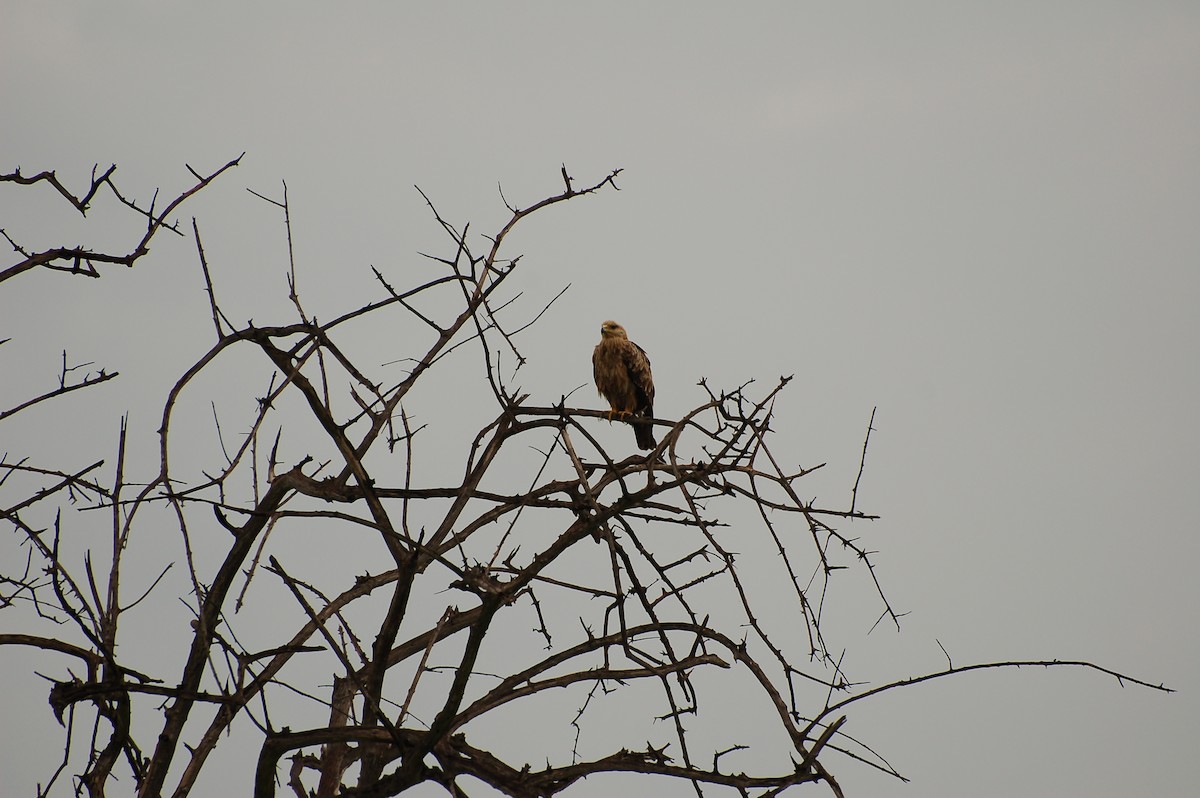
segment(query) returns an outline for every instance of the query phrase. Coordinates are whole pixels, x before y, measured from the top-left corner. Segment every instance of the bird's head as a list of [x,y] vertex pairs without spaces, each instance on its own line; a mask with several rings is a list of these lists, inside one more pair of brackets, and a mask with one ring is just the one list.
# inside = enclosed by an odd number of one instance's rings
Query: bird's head
[[605,320],[601,326],[601,335],[603,339],[614,338],[628,338],[625,329],[618,323],[612,320]]

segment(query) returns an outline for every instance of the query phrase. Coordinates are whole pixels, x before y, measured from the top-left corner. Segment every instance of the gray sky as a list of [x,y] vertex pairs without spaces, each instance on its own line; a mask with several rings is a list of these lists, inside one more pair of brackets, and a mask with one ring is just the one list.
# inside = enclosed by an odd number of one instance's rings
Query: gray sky
[[[413,185],[422,186],[447,218],[489,232],[507,215],[495,188],[520,205],[559,190],[561,162],[583,183],[622,167],[621,192],[585,199],[537,218],[515,240],[530,308],[572,285],[525,344],[524,389],[549,402],[590,380],[588,357],[601,320],[616,317],[653,356],[661,417],[674,417],[701,402],[700,376],[721,387],[797,374],[781,405],[779,432],[800,462],[830,462],[810,489],[833,505],[848,495],[870,409],[879,407],[859,503],[884,519],[862,530],[904,629],[867,632],[877,612],[867,594],[838,619],[857,677],[877,683],[942,667],[941,641],[957,663],[1014,658],[1085,659],[1182,690],[1173,697],[1124,687],[1094,673],[1031,671],[965,676],[886,697],[854,713],[848,728],[914,781],[906,786],[843,760],[828,761],[849,794],[879,796],[1185,796],[1195,788],[1191,753],[1200,741],[1197,543],[1197,302],[1200,284],[1200,5],[1185,2],[952,4],[672,3],[401,5],[252,4],[8,3],[0,27],[0,171],[51,169],[77,187],[95,164],[117,163],[119,184],[136,196],[173,195],[191,182],[184,163],[206,172],[246,151],[242,166],[192,203],[232,319],[289,320],[279,219],[242,187],[275,194],[288,183],[302,287],[321,319],[374,299],[369,265],[398,270],[442,244]],[[54,377],[61,349],[130,374],[129,386],[99,395],[76,425],[113,442],[120,412],[130,406],[149,458],[162,391],[211,340],[192,245],[160,237],[150,260],[94,281],[43,272],[8,281],[0,295],[0,373]],[[71,219],[54,199],[0,190],[0,227],[25,233],[29,244],[124,241],[130,229]],[[25,795],[46,771],[8,723],[0,724],[0,772]],[[0,451],[36,453],[48,444],[6,427]],[[45,681],[29,678],[27,707],[45,717]],[[210,394],[244,402],[245,391],[215,383]],[[5,673],[26,667],[0,650]],[[0,399],[23,392],[2,378]],[[574,397],[599,406],[589,386]],[[400,355],[381,346],[379,363]]]

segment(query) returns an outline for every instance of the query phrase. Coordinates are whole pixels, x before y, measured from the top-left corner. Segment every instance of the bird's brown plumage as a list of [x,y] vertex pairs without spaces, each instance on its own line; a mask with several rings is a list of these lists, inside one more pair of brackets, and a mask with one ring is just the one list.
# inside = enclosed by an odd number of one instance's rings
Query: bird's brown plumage
[[[625,329],[614,321],[608,320],[601,325],[601,339],[593,351],[594,380],[599,393],[607,399],[613,412],[624,418],[652,418],[655,391],[649,358],[641,347],[628,339]],[[632,421],[638,447],[642,449],[651,449],[657,446],[650,423]]]

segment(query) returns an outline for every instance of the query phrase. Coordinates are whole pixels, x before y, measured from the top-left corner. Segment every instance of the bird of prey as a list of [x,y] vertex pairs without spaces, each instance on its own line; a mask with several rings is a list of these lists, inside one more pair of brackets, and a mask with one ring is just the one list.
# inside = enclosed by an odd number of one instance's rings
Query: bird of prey
[[[595,383],[599,393],[607,399],[611,407],[609,418],[616,414],[623,420],[633,418],[652,418],[655,391],[649,358],[641,347],[629,340],[625,329],[615,321],[607,320],[601,326],[601,339],[594,349],[592,361]],[[629,421],[634,427],[637,445],[641,449],[652,449],[657,445],[653,435],[652,427],[648,422]]]

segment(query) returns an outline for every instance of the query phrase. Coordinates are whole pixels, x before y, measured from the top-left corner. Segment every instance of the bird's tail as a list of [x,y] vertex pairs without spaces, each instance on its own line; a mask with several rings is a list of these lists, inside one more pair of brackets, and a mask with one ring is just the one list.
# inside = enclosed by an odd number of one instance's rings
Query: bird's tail
[[654,437],[651,424],[647,421],[633,420],[632,422],[634,429],[638,448],[646,450],[655,448],[657,443]]

